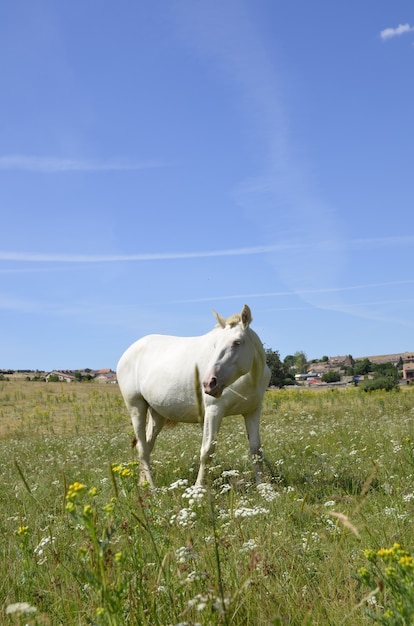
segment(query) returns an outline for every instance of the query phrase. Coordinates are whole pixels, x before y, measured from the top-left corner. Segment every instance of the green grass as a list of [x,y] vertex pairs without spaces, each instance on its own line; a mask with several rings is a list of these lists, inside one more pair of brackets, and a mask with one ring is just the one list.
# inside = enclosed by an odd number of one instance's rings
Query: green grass
[[[132,430],[117,387],[83,383],[79,385],[0,382],[0,505],[0,622],[6,624],[148,624],[161,625],[194,624],[363,626],[391,613],[391,597],[381,588],[371,595],[368,582],[378,583],[378,576],[359,573],[372,564],[366,557],[397,543],[411,554],[414,548],[414,391],[362,393],[353,387],[343,391],[279,391],[266,394],[262,420],[262,436],[267,461],[268,483],[263,489],[256,489],[242,418],[227,418],[222,425],[206,491],[194,490],[201,436],[199,425],[182,425],[162,431],[152,458],[156,488],[153,492],[137,486],[135,454],[131,448]],[[5,613],[19,601],[37,609],[32,613]]]

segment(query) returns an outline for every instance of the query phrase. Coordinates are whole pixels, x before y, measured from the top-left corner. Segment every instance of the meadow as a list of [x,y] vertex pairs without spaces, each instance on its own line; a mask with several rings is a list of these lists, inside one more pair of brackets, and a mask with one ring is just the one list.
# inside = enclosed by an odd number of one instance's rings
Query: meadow
[[414,388],[399,391],[364,393],[356,388],[318,392],[307,390],[268,391],[265,397],[261,429],[266,459],[267,483],[256,488],[242,419],[238,417],[224,419],[206,489],[194,489],[201,438],[199,425],[182,425],[162,431],[152,458],[157,488],[138,487],[135,452],[131,449],[132,429],[117,385],[18,382],[0,382],[0,622],[6,624],[53,625],[110,625],[143,624],[164,626],[221,624],[230,625],[360,626],[377,623],[393,625],[414,624]]

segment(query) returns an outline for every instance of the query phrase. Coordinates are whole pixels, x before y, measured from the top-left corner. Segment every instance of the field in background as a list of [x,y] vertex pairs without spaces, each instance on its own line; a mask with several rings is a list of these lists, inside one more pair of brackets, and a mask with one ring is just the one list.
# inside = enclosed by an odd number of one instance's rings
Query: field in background
[[[405,623],[391,620],[397,601],[376,554],[397,543],[407,550],[407,572],[394,568],[403,588],[410,581],[409,556],[414,548],[414,389],[366,394],[354,388],[321,392],[288,390],[266,393],[262,423],[268,483],[259,490],[255,487],[242,418],[224,419],[207,490],[192,489],[196,476],[201,435],[198,425],[183,425],[161,432],[153,457],[156,491],[137,487],[135,455],[131,447],[132,429],[116,385],[0,382],[0,506],[0,622],[7,624],[140,624],[333,625],[363,626],[380,617],[384,624]],[[370,570],[375,566],[377,590],[371,594]]]

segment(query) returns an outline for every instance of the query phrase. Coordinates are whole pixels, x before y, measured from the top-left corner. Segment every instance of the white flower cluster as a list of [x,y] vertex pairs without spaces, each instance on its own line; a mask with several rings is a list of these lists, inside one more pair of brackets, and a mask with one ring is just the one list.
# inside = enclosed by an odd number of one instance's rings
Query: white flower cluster
[[302,549],[305,550],[309,550],[310,548],[311,543],[319,543],[320,539],[320,538],[317,532],[313,532],[307,531],[302,534]]
[[[193,527],[196,519],[196,514],[193,509],[195,506],[200,507],[207,490],[200,486],[191,486],[186,488],[182,496],[183,499],[188,500],[188,507],[181,509],[178,513],[174,514],[170,517],[170,524],[176,524],[182,527]],[[172,489],[182,487],[186,484],[186,481],[180,480],[171,484],[169,488]]]
[[207,574],[205,573],[200,572],[196,570],[192,570],[194,571],[189,572],[185,580],[185,582],[191,584],[191,583],[196,581],[197,582],[207,577]]
[[187,487],[188,483],[188,480],[186,479],[179,479],[169,485],[168,490],[172,490],[171,491],[176,489],[183,488]]
[[177,514],[173,514],[170,519],[170,523],[171,525],[175,523],[184,528],[192,527],[195,521],[196,513],[190,508],[182,508]]
[[336,535],[340,535],[342,530],[338,523],[333,521],[330,517],[326,516],[321,517],[325,522],[327,531],[331,533]]
[[12,604],[11,604],[6,607],[6,613],[7,615],[16,614],[27,614],[34,613],[38,610],[37,609],[26,602],[20,602]]
[[224,615],[229,602],[227,598],[224,599],[224,606],[222,599],[217,597],[215,598],[209,595],[201,594],[197,594],[194,598],[188,601],[188,608],[195,607],[197,611],[203,611],[211,602],[212,609],[221,615]]
[[196,503],[200,506],[203,499],[206,493],[206,489],[200,486],[195,485],[185,489],[184,493],[182,494],[182,498],[187,499],[190,506],[194,506]]
[[221,474],[221,475],[223,478],[230,477],[238,477],[239,475],[239,471],[235,469],[231,469],[233,470],[224,470]]
[[256,548],[258,547],[256,542],[255,539],[249,539],[248,541],[244,542],[242,546],[239,551],[241,553],[246,553],[250,552]]
[[183,563],[191,559],[196,559],[198,555],[193,551],[191,547],[187,546],[182,546],[175,551],[175,557],[178,562]]
[[274,489],[271,484],[267,483],[262,483],[257,486],[257,489],[260,495],[268,502],[270,502],[276,499],[280,494],[274,490]]
[[54,547],[55,537],[48,536],[41,539],[39,543],[34,549],[34,553],[38,560],[38,564],[40,565],[44,564],[47,560],[47,552],[45,552],[45,548],[48,546]]
[[188,605],[191,609],[191,607],[195,607],[197,611],[203,611],[206,607],[209,600],[209,596],[207,595],[201,594],[197,594],[195,597],[188,601]]
[[257,506],[252,508],[244,507],[240,507],[234,511],[234,515],[237,519],[238,517],[243,518],[252,517],[257,515],[269,513],[269,510],[263,507],[259,507]]

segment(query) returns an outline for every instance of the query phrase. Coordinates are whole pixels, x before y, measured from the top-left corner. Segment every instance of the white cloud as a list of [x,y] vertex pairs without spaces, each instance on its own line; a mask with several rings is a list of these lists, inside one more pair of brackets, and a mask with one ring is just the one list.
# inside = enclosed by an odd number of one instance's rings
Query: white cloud
[[103,254],[101,255],[45,253],[12,252],[0,251],[0,261],[5,261],[45,263],[96,263],[129,262],[156,261],[188,259],[253,255],[266,254],[272,252],[285,250],[290,248],[290,244],[281,244],[272,246],[259,246],[242,248],[191,252],[175,252],[132,254],[113,255]]
[[[97,254],[93,255],[76,253],[20,252],[0,250],[0,261],[35,263],[56,263],[71,264],[94,263],[141,262],[155,261],[197,259],[257,255],[305,251],[313,250],[315,246],[311,243],[298,239],[284,241],[271,245],[260,245],[238,248],[197,251],[162,252],[126,254]],[[356,239],[342,242],[344,246],[350,249],[365,249],[410,246],[414,245],[414,235],[409,235]],[[331,241],[322,239],[317,242],[320,249],[330,249]],[[0,268],[1,273],[16,271],[15,268]],[[301,293],[315,293],[314,289],[310,288],[305,290],[301,289]],[[36,271],[32,267],[30,271]]]
[[73,172],[77,171],[86,172],[115,171],[122,171],[146,169],[165,166],[158,160],[136,161],[120,158],[104,160],[78,159],[16,155],[5,155],[0,157],[0,170],[11,170],[30,171],[47,173],[64,172]]
[[414,31],[414,28],[407,23],[405,24],[401,24],[394,28],[387,28],[381,31],[380,34],[381,39],[384,41],[403,34]]

